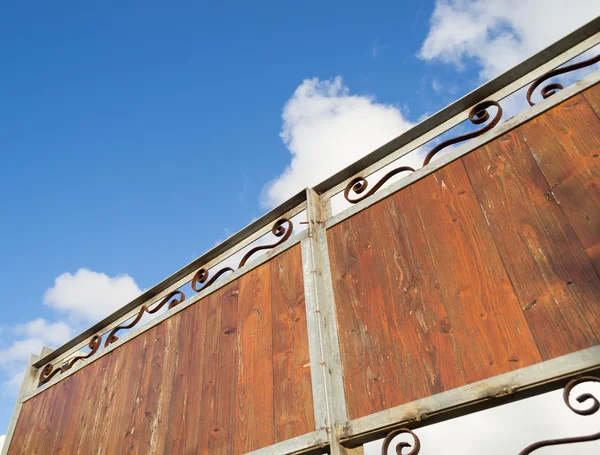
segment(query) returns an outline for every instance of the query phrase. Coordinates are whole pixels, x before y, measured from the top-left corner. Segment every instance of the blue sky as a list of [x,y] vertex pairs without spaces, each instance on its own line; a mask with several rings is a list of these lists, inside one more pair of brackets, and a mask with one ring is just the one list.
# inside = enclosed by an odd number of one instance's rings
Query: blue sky
[[[288,192],[314,184],[398,134],[405,129],[598,14],[596,3],[583,0],[566,14],[540,0],[516,7],[513,0],[415,0],[390,2],[218,2],[178,2],[176,6],[162,2],[7,2],[0,13],[0,275],[4,298],[0,335],[0,435],[8,424],[16,396],[14,386],[28,356],[27,349],[40,343],[59,344],[98,319],[98,314],[123,304],[141,289],[147,289],[263,213]],[[82,290],[87,278],[107,308],[96,300],[88,305]],[[306,169],[313,152],[328,157],[321,169]],[[492,59],[489,51],[501,44],[505,50]],[[524,25],[521,15],[529,16],[532,24]]]

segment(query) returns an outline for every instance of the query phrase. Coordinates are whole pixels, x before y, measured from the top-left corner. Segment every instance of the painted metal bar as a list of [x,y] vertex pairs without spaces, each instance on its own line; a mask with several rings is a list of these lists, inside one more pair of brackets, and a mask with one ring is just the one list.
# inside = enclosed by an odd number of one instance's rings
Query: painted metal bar
[[116,311],[36,362],[35,366],[39,368],[63,355],[80,349],[88,343],[90,338],[99,332],[109,330],[109,326],[115,326],[125,321],[137,313],[139,307],[149,302],[158,301],[169,293],[190,281],[196,271],[202,267],[212,267],[263,235],[271,229],[271,224],[281,217],[292,217],[304,210],[305,206],[305,192],[303,191],[264,215],[187,265]]
[[383,437],[394,429],[404,427],[416,428],[492,407],[512,401],[543,393],[563,387],[570,378],[582,374],[600,370],[600,344],[593,347],[523,368],[405,404],[350,421],[347,425],[340,441],[350,447],[363,444]]
[[[339,444],[337,436],[348,420],[343,381],[340,348],[334,302],[326,235],[324,225],[326,217],[330,212],[328,200],[323,207],[319,197],[313,189],[306,189],[307,219],[309,226],[309,236],[304,240],[302,251],[305,282],[305,293],[309,339],[313,338],[310,348],[311,360],[311,372],[313,376],[313,390],[317,425],[325,423],[329,438],[329,454],[336,455],[362,454],[362,448],[348,449]],[[313,345],[318,339],[318,346]]]
[[324,454],[328,449],[328,435],[326,429],[321,429],[316,431],[263,448],[248,453],[245,455],[279,455],[314,454]]
[[327,429],[327,405],[326,384],[325,375],[323,369],[323,362],[324,354],[322,348],[322,327],[320,323],[320,314],[318,296],[318,285],[316,279],[318,265],[314,256],[314,241],[311,235],[310,235],[302,241],[302,256],[304,283],[304,292],[308,339],[314,412],[315,424],[316,429]]
[[308,236],[308,231],[303,231],[280,245],[264,254],[253,261],[248,263],[241,268],[214,283],[210,288],[203,290],[195,295],[185,300],[181,304],[149,321],[145,324],[124,334],[115,342],[104,348],[95,355],[87,359],[76,363],[72,368],[65,372],[57,375],[48,382],[25,394],[21,399],[24,402],[41,393],[58,382],[65,379],[91,363],[104,356],[171,317],[175,314],[182,311],[206,297],[221,288],[238,279],[245,274],[261,265],[299,243]]
[[600,82],[600,69],[554,95],[529,108],[484,134],[449,152],[427,165],[382,189],[366,199],[351,206],[326,221],[326,228],[330,228],[398,191],[435,172],[439,169],[514,129],[555,106]]
[[359,174],[367,176],[407,154],[467,119],[469,110],[477,104],[487,99],[501,100],[552,69],[565,63],[600,43],[600,17],[598,17],[509,70],[486,83],[424,120],[412,128],[314,187],[317,192],[330,198],[344,188],[348,180]]

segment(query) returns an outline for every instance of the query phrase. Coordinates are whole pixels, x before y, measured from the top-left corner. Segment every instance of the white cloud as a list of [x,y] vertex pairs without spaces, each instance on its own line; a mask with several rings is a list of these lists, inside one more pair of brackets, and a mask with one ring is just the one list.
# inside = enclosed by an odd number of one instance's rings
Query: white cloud
[[0,451],[1,451],[4,445],[4,443],[6,435],[0,435]]
[[280,176],[265,186],[261,199],[264,206],[272,207],[284,201],[306,187],[315,185],[413,126],[395,106],[377,103],[372,96],[350,95],[340,76],[332,80],[321,81],[317,78],[306,80],[298,87],[283,109],[283,126],[280,136],[292,155],[291,163]]
[[45,304],[59,311],[67,313],[70,320],[78,322],[96,322],[119,308],[141,294],[141,290],[133,278],[127,275],[120,275],[113,277],[84,268],[80,268],[75,274],[66,272],[57,277],[53,287],[45,291],[44,299]]
[[73,336],[74,331],[69,325],[64,322],[49,323],[43,319],[39,318],[16,326],[10,331],[18,338],[9,346],[0,350],[0,367],[4,372],[6,378],[3,382],[5,393],[15,394],[19,389],[27,362],[32,354],[38,354],[41,350],[43,346],[55,347],[60,345],[69,340]]
[[425,60],[437,60],[452,64],[461,70],[468,59],[474,59],[481,68],[480,76],[484,79],[489,79],[506,70],[597,16],[600,12],[600,3],[596,0],[573,0],[567,4],[561,0],[437,0],[435,9],[430,19],[431,27],[419,53],[419,57]]
[[30,338],[36,338],[41,340],[49,345],[58,345],[63,343],[70,338],[72,331],[71,327],[66,323],[61,321],[53,323],[49,323],[40,317],[24,324],[17,325],[13,330],[16,335],[23,336]]

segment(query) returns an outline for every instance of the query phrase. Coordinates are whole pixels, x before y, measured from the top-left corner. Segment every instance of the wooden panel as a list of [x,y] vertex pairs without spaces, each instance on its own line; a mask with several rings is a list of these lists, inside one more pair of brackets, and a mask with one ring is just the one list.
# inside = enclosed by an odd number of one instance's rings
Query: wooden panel
[[552,195],[560,205],[599,274],[600,272],[600,123],[597,116],[586,100],[586,96],[595,104],[599,96],[600,85],[596,85],[583,94],[577,95],[524,125],[520,129],[552,190]]
[[[311,386],[310,365],[306,319],[306,310],[304,304],[303,273],[301,268],[287,266],[285,258],[280,255],[270,262],[273,328],[273,359],[275,440],[285,440],[305,432],[305,422],[314,422],[313,400]],[[300,249],[293,249],[294,262],[301,262]],[[295,402],[295,407],[291,409],[287,402]]]
[[464,373],[457,359],[455,333],[448,329],[448,318],[430,255],[420,253],[428,248],[412,194],[409,190],[400,192],[382,204],[378,204],[352,218],[352,222],[333,229],[328,233],[340,330],[340,339],[345,379],[345,391],[348,398],[348,413],[353,417],[380,410],[464,384]]
[[561,208],[550,195],[551,190],[522,137],[521,130],[517,129],[464,157],[463,161],[468,173],[526,317],[544,359],[549,359],[595,345],[598,341],[596,334],[600,333],[600,282]]
[[272,316],[270,306],[263,304],[271,299],[270,274],[268,268],[262,267],[259,273],[254,273],[251,280],[245,280],[240,289],[240,300],[250,302],[240,309],[240,320],[242,327],[239,334],[240,348],[239,368],[237,374],[238,385],[236,389],[236,419],[242,423],[240,431],[236,432],[235,439],[235,447],[236,453],[245,453],[259,446],[257,441],[263,441],[263,446],[274,443],[273,390],[267,391],[262,384],[273,382],[272,347],[270,342],[272,338]]
[[537,362],[541,359],[461,162],[456,162],[384,200],[329,230],[328,239],[332,256],[332,270],[349,413],[352,419]]
[[315,430],[310,378],[300,245],[289,250],[130,341],[24,403],[10,448],[9,454],[84,453],[131,453],[139,454],[176,453],[237,455]]

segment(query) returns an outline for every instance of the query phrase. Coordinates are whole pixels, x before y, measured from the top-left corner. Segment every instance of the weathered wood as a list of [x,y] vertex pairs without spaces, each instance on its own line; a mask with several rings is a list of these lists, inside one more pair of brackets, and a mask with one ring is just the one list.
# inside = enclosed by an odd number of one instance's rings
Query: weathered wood
[[541,358],[501,261],[462,164],[455,162],[329,230],[334,280],[349,412],[351,419],[538,362]]
[[271,275],[268,268],[263,267],[240,285],[240,308],[239,313],[240,329],[238,333],[238,363],[236,397],[236,419],[242,424],[235,436],[235,453],[245,453],[273,443],[275,438],[274,429],[273,391],[263,385],[273,383],[272,338],[272,316],[270,303],[271,293]]
[[[581,93],[600,120],[600,83]],[[600,242],[595,243],[597,244],[588,247],[586,251],[596,271],[600,275]],[[592,154],[592,158],[595,160],[594,173],[597,180],[599,174],[598,169],[600,158],[600,153],[597,152]],[[597,181],[595,184],[596,190],[598,187]],[[599,231],[600,227],[598,227]]]
[[441,328],[446,323],[447,315],[429,254],[421,254],[428,249],[410,189],[398,193],[388,200],[360,213],[344,226],[336,226],[328,232],[338,316],[349,416],[354,418],[464,384],[464,376],[454,353],[454,335],[451,331],[445,332]]
[[600,331],[600,313],[592,320],[587,320],[582,309],[590,307],[598,308],[600,297],[600,279],[592,269],[580,243],[559,206],[551,196],[550,188],[521,135],[521,130],[517,129],[462,158],[495,241],[535,340],[544,360],[593,346],[598,343],[597,335]]
[[468,382],[476,381],[540,361],[540,357],[501,260],[462,163],[458,161],[450,164],[437,173],[411,186],[431,252],[440,287],[449,316],[449,330],[455,331],[458,353]]
[[[597,256],[600,243],[600,123],[597,116],[581,93],[522,126],[521,130],[524,137],[551,188],[549,195],[560,205],[592,262],[597,266],[600,260]],[[597,98],[600,85],[596,85],[587,91],[592,102]]]
[[[311,432],[315,427],[313,408],[306,314],[304,306],[303,274],[301,269],[288,267],[284,258],[278,257],[270,262],[273,328],[273,354],[275,439],[279,441],[289,439],[295,436]],[[293,249],[286,261],[302,262],[300,249]],[[293,410],[286,404],[289,400],[297,404]]]
[[[310,373],[307,368],[308,354],[300,246],[297,245],[205,298],[150,329],[35,396],[24,403],[9,452],[13,454],[30,453],[125,453],[138,454],[179,453],[238,455],[314,431]],[[281,333],[274,337],[271,331],[274,323]],[[279,399],[276,407],[272,401],[275,394]]]

